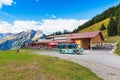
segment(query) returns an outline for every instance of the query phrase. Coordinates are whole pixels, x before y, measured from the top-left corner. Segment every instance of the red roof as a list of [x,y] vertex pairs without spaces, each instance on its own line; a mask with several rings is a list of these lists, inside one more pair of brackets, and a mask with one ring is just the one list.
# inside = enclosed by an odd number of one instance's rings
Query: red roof
[[103,39],[103,34],[102,36],[101,31],[93,31],[95,32],[90,32],[78,33],[72,34],[72,36],[70,38],[74,39],[79,38],[90,38],[94,37],[100,33]]
[[67,36],[73,38],[89,38],[94,37],[98,34],[100,33],[102,35],[103,38],[103,35],[101,33],[101,31],[96,31],[92,32],[88,32],[78,33],[69,34],[61,35],[49,36],[46,38],[51,38],[58,37]]
[[[104,39],[104,38],[101,32],[102,31],[96,31],[92,32],[88,32],[78,33],[69,34],[61,35],[51,36],[47,37],[50,39],[41,40],[35,43],[43,43],[56,42],[72,42],[71,39],[76,39],[89,38],[95,37],[96,35],[100,34],[100,36],[102,39],[103,41]],[[60,40],[54,40],[53,42],[52,38],[57,37],[64,37],[64,36],[69,38],[71,40],[66,39]]]

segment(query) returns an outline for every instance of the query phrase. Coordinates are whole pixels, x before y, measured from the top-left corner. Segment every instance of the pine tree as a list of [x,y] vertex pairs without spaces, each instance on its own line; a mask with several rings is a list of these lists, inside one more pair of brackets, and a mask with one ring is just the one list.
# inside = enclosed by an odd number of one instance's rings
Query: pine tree
[[117,35],[117,21],[112,18],[114,17],[111,17],[109,23],[107,32],[108,34],[108,36],[113,36]]
[[74,29],[73,32],[74,33],[80,32],[77,30],[79,29]]
[[120,3],[116,8],[116,14],[115,15],[117,23],[117,32],[120,37]]
[[99,30],[106,30],[106,28],[104,24],[102,24]]
[[[120,37],[120,22],[118,22],[118,34]],[[120,20],[119,19],[119,21],[120,21]]]
[[120,14],[118,17],[118,27],[117,25],[118,32],[119,37],[120,35]]
[[63,32],[63,34],[70,34],[71,32],[66,30],[66,28]]

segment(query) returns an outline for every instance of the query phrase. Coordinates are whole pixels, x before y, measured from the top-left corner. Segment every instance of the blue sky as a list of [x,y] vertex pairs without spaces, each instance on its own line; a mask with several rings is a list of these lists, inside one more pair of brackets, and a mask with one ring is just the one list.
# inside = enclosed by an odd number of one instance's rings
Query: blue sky
[[77,21],[78,20],[86,20],[90,19],[96,15],[99,14],[110,7],[118,5],[120,2],[120,0],[0,0],[0,21],[5,21],[10,25],[15,25],[15,21],[33,21],[41,23],[36,25],[40,25],[44,24],[41,22],[45,22],[45,20],[62,20],[69,20],[73,19]]

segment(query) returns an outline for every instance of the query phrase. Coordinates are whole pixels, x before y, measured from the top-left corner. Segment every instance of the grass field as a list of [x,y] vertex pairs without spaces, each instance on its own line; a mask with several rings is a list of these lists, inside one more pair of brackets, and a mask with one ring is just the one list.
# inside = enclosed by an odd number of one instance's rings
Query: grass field
[[0,51],[0,80],[102,80],[101,78],[97,77],[97,75],[92,72],[88,69],[84,67],[79,65],[76,63],[60,59],[56,57],[45,56],[41,55],[33,54],[28,54],[35,51],[31,50],[20,50],[19,54],[18,52],[17,54],[16,51],[12,50],[10,51]]
[[116,52],[115,53],[120,56],[120,43],[118,43],[117,46]]

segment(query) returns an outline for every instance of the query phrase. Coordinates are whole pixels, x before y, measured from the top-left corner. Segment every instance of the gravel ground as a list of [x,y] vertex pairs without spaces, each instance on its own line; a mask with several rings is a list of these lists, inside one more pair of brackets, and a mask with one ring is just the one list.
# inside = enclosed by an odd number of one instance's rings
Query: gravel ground
[[89,50],[85,50],[83,54],[82,55],[72,54],[61,54],[55,51],[45,51],[35,52],[38,54],[47,55],[55,57],[59,57],[60,58],[69,60],[77,63],[86,67],[90,69],[100,77],[104,79],[105,80],[120,80],[120,64],[119,60],[120,62],[120,57],[109,53],[109,50],[95,50],[91,51]]

